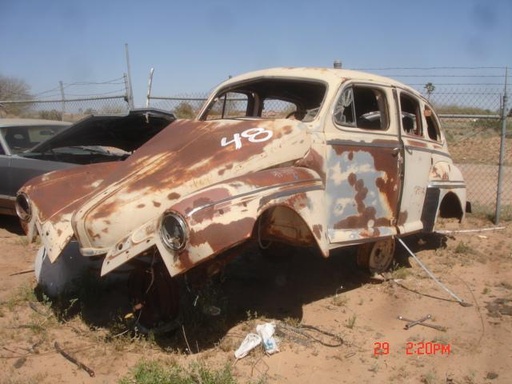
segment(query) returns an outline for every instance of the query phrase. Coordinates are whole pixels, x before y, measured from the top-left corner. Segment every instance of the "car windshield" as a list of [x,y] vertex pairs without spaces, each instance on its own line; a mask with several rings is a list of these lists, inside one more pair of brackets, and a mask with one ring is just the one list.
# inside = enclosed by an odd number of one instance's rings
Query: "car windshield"
[[314,119],[323,101],[326,91],[326,85],[320,81],[280,78],[261,78],[229,86],[220,90],[208,106],[200,119],[205,120],[251,118],[262,118],[269,119],[288,118],[305,121],[310,121]]
[[21,126],[1,127],[0,131],[12,154],[19,153],[27,150],[55,135],[58,132],[67,127],[65,126],[43,125],[36,126]]

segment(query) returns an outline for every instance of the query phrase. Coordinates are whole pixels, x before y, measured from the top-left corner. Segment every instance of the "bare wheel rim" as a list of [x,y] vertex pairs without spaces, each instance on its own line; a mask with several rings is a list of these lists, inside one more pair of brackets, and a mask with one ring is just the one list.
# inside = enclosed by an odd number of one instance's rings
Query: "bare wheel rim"
[[357,257],[357,261],[359,266],[367,268],[372,273],[381,273],[387,270],[393,260],[395,248],[395,239],[393,238],[384,240],[380,240],[374,243],[364,244],[359,247]]

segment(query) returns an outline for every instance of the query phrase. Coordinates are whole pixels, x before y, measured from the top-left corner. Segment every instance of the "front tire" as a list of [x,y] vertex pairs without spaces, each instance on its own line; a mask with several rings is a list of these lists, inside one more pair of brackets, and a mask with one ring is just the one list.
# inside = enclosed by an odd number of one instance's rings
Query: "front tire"
[[394,258],[395,246],[395,238],[387,238],[389,239],[380,240],[372,243],[368,243],[360,245],[357,251],[357,264],[361,267],[369,270],[372,274],[385,272],[390,266]]

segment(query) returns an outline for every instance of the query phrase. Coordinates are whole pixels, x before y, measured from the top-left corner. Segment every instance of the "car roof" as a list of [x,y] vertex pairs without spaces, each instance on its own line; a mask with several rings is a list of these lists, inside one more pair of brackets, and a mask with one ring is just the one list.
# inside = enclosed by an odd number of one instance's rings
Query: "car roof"
[[21,118],[0,118],[0,127],[30,126],[53,125],[68,126],[72,124],[71,122],[58,121],[54,120],[37,119]]
[[383,76],[361,71],[347,69],[312,67],[275,67],[246,73],[232,77],[228,80],[221,83],[218,87],[224,87],[233,84],[257,78],[293,78],[305,80],[318,80],[323,81],[329,84],[338,84],[342,81],[349,79],[364,82],[373,82],[385,85],[399,87],[407,90],[419,96],[422,96],[418,91],[396,80]]

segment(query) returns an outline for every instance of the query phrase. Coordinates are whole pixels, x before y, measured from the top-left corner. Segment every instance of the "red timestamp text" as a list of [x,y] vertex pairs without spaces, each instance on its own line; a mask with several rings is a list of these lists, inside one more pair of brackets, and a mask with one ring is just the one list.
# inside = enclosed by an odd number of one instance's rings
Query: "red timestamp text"
[[[429,342],[407,342],[405,348],[405,355],[450,355],[451,351],[451,345],[428,341]],[[391,353],[391,348],[389,342],[374,342],[373,349],[373,356],[388,355]]]

